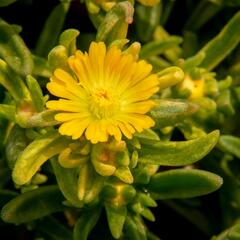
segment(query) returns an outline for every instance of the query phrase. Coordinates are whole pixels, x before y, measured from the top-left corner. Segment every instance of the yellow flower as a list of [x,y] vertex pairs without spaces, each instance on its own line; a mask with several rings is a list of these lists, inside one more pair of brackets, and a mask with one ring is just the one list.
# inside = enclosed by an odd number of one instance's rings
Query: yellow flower
[[109,136],[114,136],[117,141],[121,140],[122,134],[131,139],[135,131],[140,132],[153,126],[154,122],[149,116],[145,115],[156,103],[152,100],[148,100],[152,95],[158,91],[158,80],[156,74],[151,74],[152,66],[143,60],[136,62],[131,54],[123,54],[116,46],[112,46],[107,52],[104,42],[92,42],[89,49],[89,53],[83,53],[79,50],[67,60],[72,72],[70,74],[62,69],[56,69],[47,86],[50,93],[60,98],[59,100],[52,100],[47,102],[47,108],[60,111],[55,116],[56,120],[62,122],[58,132],[63,135],[72,136],[72,139],[78,139],[83,135],[93,143],[108,141]]

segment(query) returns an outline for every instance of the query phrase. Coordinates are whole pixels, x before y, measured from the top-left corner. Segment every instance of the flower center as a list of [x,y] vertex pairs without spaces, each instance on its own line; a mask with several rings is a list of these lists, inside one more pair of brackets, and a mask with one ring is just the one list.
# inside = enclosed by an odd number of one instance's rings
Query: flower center
[[119,104],[116,98],[117,97],[112,94],[112,91],[106,89],[100,88],[98,88],[91,93],[90,98],[90,110],[93,114],[95,116],[99,119],[106,118],[113,116],[119,109]]

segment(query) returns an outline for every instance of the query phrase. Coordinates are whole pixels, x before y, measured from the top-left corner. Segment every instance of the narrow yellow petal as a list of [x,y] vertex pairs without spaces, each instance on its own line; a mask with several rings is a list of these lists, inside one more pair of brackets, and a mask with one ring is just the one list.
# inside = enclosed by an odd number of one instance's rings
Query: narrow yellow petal
[[76,80],[67,72],[63,70],[58,68],[58,70],[57,68],[54,72],[55,77],[66,83],[74,83],[72,84],[76,83]]
[[74,101],[59,99],[61,100],[52,100],[47,102],[47,107],[51,109],[60,110],[68,112],[80,112],[87,107],[86,103],[79,101]]
[[129,139],[131,139],[133,135],[132,134],[129,130],[124,123],[120,122],[118,122],[118,125],[123,134]]
[[139,102],[128,104],[124,107],[122,108],[123,112],[130,113],[136,113],[143,114],[147,113],[150,109],[156,105],[156,103],[154,101],[150,100],[147,101]]
[[89,115],[91,114],[86,111],[82,112],[72,113],[59,113],[55,115],[55,119],[58,121],[63,121],[61,122],[67,121],[74,120],[72,119],[77,119],[87,117],[91,116]]
[[59,84],[54,81],[49,83],[48,82],[47,87],[48,91],[52,94],[58,97],[68,99],[74,100],[78,100],[79,98],[75,95],[68,91],[67,90],[65,86]]
[[88,126],[90,122],[89,118],[87,118],[85,119],[79,120],[75,125],[75,130],[73,134],[72,135],[72,139],[76,139],[80,138],[85,130]]

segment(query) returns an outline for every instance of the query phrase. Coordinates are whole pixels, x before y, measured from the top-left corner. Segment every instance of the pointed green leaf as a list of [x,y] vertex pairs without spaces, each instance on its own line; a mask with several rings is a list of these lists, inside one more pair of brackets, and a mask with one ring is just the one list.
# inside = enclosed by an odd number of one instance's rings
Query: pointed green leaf
[[5,147],[6,156],[8,165],[10,169],[13,169],[16,162],[18,158],[23,151],[25,149],[29,142],[29,140],[26,136],[25,130],[21,128],[17,125],[15,125],[11,130],[11,132],[9,133]]
[[192,140],[187,141],[171,142],[163,142],[159,141],[151,145],[147,145],[143,146],[139,152],[139,161],[148,164],[152,164],[168,166],[179,166],[191,164],[201,159],[211,151],[216,144],[218,140],[219,136],[219,131],[216,130],[212,132],[205,136]]
[[150,182],[147,187],[151,192],[157,193],[155,197],[157,199],[187,198],[194,197],[204,195],[212,192],[216,190],[221,186],[223,181],[221,177],[215,174],[206,171],[193,169],[175,169],[177,170],[172,170],[161,172],[153,176]]
[[33,220],[41,218],[55,212],[62,211],[65,207],[62,205],[63,197],[57,186],[45,186],[19,195],[6,204],[2,209],[1,214],[2,219],[6,222],[10,223],[19,224],[29,222]]
[[67,200],[70,204],[76,207],[82,207],[83,204],[82,204],[78,198],[77,192],[78,186],[78,169],[75,168],[71,169],[61,167],[57,159],[53,158],[50,160],[54,171],[54,173],[56,177],[58,185],[62,193]]
[[76,39],[80,33],[78,30],[74,29],[69,29],[67,30],[66,30],[60,35],[59,44],[65,47],[67,50],[69,56],[73,55],[76,50]]
[[105,204],[106,213],[107,215],[108,223],[112,236],[116,239],[120,238],[120,237],[122,234],[123,227],[127,214],[127,209],[125,205],[119,205]]
[[127,216],[124,228],[126,229],[126,235],[127,235],[129,239],[140,240],[147,240],[146,229],[146,228],[143,224],[141,220],[138,216]]
[[44,77],[46,78],[50,78],[52,74],[50,68],[46,59],[36,55],[32,55],[33,61],[34,61],[34,65],[32,74],[38,76]]
[[230,54],[233,49],[239,44],[240,40],[240,12],[239,10],[225,26],[218,35],[209,42],[200,50],[198,54],[201,54],[203,51],[206,55],[202,62],[200,66],[209,70],[211,70],[219,64],[226,56]]
[[14,99],[19,102],[21,102],[25,100],[30,100],[30,94],[26,86],[21,77],[17,74],[11,69],[9,67],[7,64],[7,63],[0,59],[0,84],[4,86],[9,92]]
[[68,59],[68,55],[67,50],[64,46],[60,45],[58,45],[51,50],[48,55],[48,62],[51,70],[53,71],[57,68],[69,69],[68,68],[68,62],[67,64]]
[[221,137],[220,135],[219,145],[222,150],[229,153],[234,155],[239,158],[240,158],[240,138],[238,137],[233,136],[229,135],[222,135]]
[[144,6],[139,4],[135,6],[135,10],[136,12],[135,16],[136,20],[136,27],[137,33],[140,39],[145,42],[149,41],[152,38],[154,30],[159,23],[160,21],[160,17],[162,9],[161,10],[161,5],[159,4],[152,7]]
[[0,55],[7,63],[13,70],[22,75],[32,74],[31,73],[33,66],[33,62],[30,51],[29,50],[21,38],[16,32],[14,28],[6,22],[4,20],[0,19]]
[[78,199],[84,202],[85,203],[89,203],[97,199],[97,197],[103,186],[105,178],[96,173],[93,167],[89,161],[88,163],[82,164],[79,168],[79,172],[78,187],[77,192],[78,190]]
[[140,57],[143,58],[144,58],[161,54],[175,46],[178,46],[182,41],[182,37],[172,36],[165,40],[156,40],[148,43],[142,46],[140,53]]
[[40,137],[27,146],[20,156],[17,160],[13,170],[12,176],[15,183],[21,185],[26,184],[33,176],[39,169],[42,164],[49,159],[55,155],[60,153],[64,148],[68,146],[69,142],[66,138],[61,136],[57,132],[53,132]]
[[123,39],[126,38],[128,27],[128,25],[132,23],[133,11],[134,11],[133,7],[131,3],[127,1],[123,1],[116,4],[106,15],[106,16],[98,28],[97,33],[96,40],[99,41],[104,41],[108,43],[109,44],[115,40],[119,39]]
[[0,116],[3,118],[5,118],[9,120],[14,122],[15,121],[15,117],[16,111],[15,106],[11,105],[4,104],[0,104]]
[[227,229],[219,235],[217,236],[212,237],[211,240],[236,240],[240,239],[240,223],[236,223],[236,224]]
[[156,100],[156,107],[153,108],[150,113],[155,122],[157,129],[158,127],[162,128],[162,127],[174,125],[181,122],[186,118],[193,114],[194,113],[198,110],[198,106],[195,104],[187,101],[181,100],[174,100],[162,99],[160,100]]
[[204,1],[199,1],[196,5],[196,6],[190,17],[189,17],[185,27],[186,29],[196,31],[209,21],[211,20],[211,18],[215,16],[224,6],[223,2],[224,3],[228,1],[226,0],[207,0],[209,1],[202,0]]
[[67,13],[69,9],[70,3],[66,1],[63,1],[57,5],[53,10],[49,16],[45,24],[38,41],[36,49],[36,54],[43,57],[47,56],[49,52],[56,44],[65,20]]
[[182,69],[178,67],[172,66],[174,67],[169,67],[157,73],[157,77],[158,76],[160,90],[173,86],[180,82],[184,79],[184,73]]
[[28,75],[26,79],[27,86],[28,86],[33,103],[33,104],[38,112],[39,112],[43,111],[45,103],[44,100],[42,91],[40,86],[38,82],[35,78],[30,75]]
[[94,209],[82,212],[74,228],[74,235],[73,240],[88,240],[88,236],[89,234],[96,224],[100,216],[101,210],[101,208],[96,208]]
[[16,121],[21,127],[26,128],[40,127],[44,127],[53,126],[59,124],[59,122],[55,120],[55,116],[58,111],[52,110],[47,110],[39,113],[34,114],[30,117],[26,118],[18,118]]

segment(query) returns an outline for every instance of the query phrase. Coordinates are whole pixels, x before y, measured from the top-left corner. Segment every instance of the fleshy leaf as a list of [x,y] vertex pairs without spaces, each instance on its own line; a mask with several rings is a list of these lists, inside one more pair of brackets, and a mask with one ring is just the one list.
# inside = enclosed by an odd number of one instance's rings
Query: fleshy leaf
[[81,33],[78,30],[74,29],[70,29],[66,30],[60,35],[59,44],[63,46],[67,49],[68,55],[71,56],[76,50],[76,40],[77,36]]
[[14,167],[12,175],[13,179],[16,184],[22,185],[27,183],[39,169],[42,164],[50,158],[59,153],[69,144],[69,140],[60,136],[57,132],[53,132],[40,137],[27,146],[18,159]]
[[30,100],[30,94],[28,90],[21,77],[15,73],[12,69],[10,69],[6,62],[0,59],[0,84],[4,86],[9,92],[14,99],[19,102],[21,102],[25,100]]
[[78,171],[76,168],[70,169],[65,168],[61,167],[57,160],[58,159],[52,158],[51,160],[51,164],[53,168],[58,184],[59,187],[62,193],[69,203],[74,206],[78,207],[82,207],[82,204],[78,198],[77,194],[78,182]]
[[200,50],[198,54],[201,54],[203,51],[206,55],[202,62],[200,66],[209,70],[211,70],[215,67],[239,44],[240,40],[240,12],[239,10],[225,26],[218,35],[209,42]]
[[0,55],[7,63],[13,70],[22,75],[32,74],[31,73],[33,66],[33,61],[30,52],[21,38],[16,32],[14,28],[6,22],[4,20],[0,19]]
[[18,0],[1,0],[0,3],[0,7],[4,7],[9,5],[17,1]]
[[151,7],[140,5],[136,5],[135,10],[136,8],[136,27],[139,38],[145,42],[150,40],[153,34],[154,30],[159,23],[160,21],[161,10],[161,6],[159,3],[157,6]]
[[219,144],[220,148],[224,151],[232,154],[239,158],[240,158],[240,138],[234,136],[228,135],[223,135],[221,136],[220,137]]
[[110,43],[118,39],[122,39],[126,38],[127,31],[128,29],[128,25],[132,23],[133,11],[134,11],[133,7],[131,3],[127,1],[123,1],[116,4],[106,15],[106,16],[98,28],[96,39],[98,41],[105,41],[108,43]]
[[16,112],[15,106],[6,104],[0,104],[0,116],[3,118],[5,118],[12,121],[15,121],[15,112],[16,114],[15,110]]
[[129,239],[140,240],[147,240],[146,232],[146,228],[143,224],[140,218],[136,216],[127,216],[126,221],[124,228],[126,229],[127,237],[128,235]]
[[240,223],[237,223],[231,227],[227,229],[218,236],[215,236],[210,239],[213,240],[236,240],[240,239]]
[[178,46],[182,41],[182,37],[172,36],[165,40],[156,40],[148,43],[142,46],[140,53],[140,57],[143,58],[144,58],[161,54],[165,52],[166,50],[170,49],[175,46]]
[[27,146],[29,141],[26,136],[25,131],[25,130],[21,128],[17,125],[15,125],[11,130],[11,131],[8,136],[5,149],[7,161],[8,165],[10,169],[13,169],[16,162],[18,158],[23,151],[26,147]]
[[49,16],[42,31],[37,44],[36,50],[36,54],[43,57],[47,56],[48,53],[55,45],[59,36],[65,20],[70,4],[68,1],[63,1],[57,5],[53,10]]
[[187,198],[199,196],[207,194],[212,192],[216,190],[221,186],[223,181],[221,177],[213,173],[201,170],[193,169],[177,169],[173,170],[170,170],[159,173],[153,176],[150,182],[147,187],[151,192],[156,193],[155,199],[164,199],[183,198]]
[[40,112],[43,111],[45,103],[44,100],[42,91],[40,86],[36,79],[30,75],[28,75],[26,79],[27,85],[29,89],[30,93],[33,103],[34,107],[35,105],[36,110]]
[[91,231],[96,224],[100,216],[101,210],[100,212],[100,208],[94,208],[94,209],[87,211],[82,212],[74,228],[74,235],[73,240],[87,240],[88,238],[88,236]]
[[107,215],[108,223],[110,230],[112,234],[115,239],[119,239],[122,233],[123,227],[126,217],[127,213],[127,209],[125,205],[116,205],[118,206],[111,204],[105,204],[105,207]]
[[181,100],[174,100],[163,99],[159,100],[156,100],[156,107],[153,108],[150,113],[152,117],[155,121],[156,127],[161,127],[170,126],[179,123],[194,113],[198,110],[198,106],[195,104],[187,101]]
[[144,145],[139,152],[139,161],[148,164],[152,164],[168,166],[181,166],[191,164],[201,159],[211,151],[216,144],[218,140],[219,136],[219,132],[220,131],[216,130],[203,137],[197,138],[193,140],[186,141],[172,142],[162,142],[160,141],[150,145]]
[[62,202],[64,199],[62,195],[57,186],[45,186],[22,194],[13,199],[9,202],[2,208],[1,215],[2,218],[5,222],[17,224],[25,223],[48,215],[55,212],[61,211],[65,208],[63,207]]
[[184,79],[184,74],[183,70],[178,67],[169,67],[157,73],[158,78],[159,82],[159,86],[161,90],[165,88],[167,88],[175,85],[180,82]]

